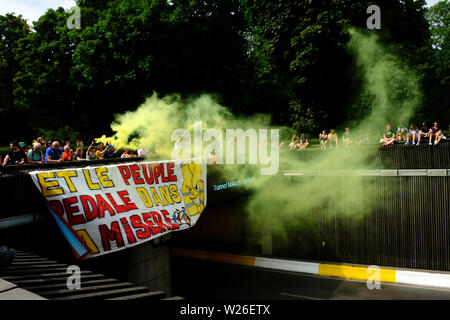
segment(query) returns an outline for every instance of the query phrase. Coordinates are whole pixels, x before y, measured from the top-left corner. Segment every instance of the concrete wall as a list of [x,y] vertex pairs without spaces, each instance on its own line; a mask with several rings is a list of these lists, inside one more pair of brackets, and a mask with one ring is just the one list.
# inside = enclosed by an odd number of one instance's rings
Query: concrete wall
[[129,281],[137,285],[142,285],[147,287],[153,291],[165,291],[169,297],[171,293],[170,272],[170,239],[171,235],[168,234],[129,249],[128,262],[128,267]]

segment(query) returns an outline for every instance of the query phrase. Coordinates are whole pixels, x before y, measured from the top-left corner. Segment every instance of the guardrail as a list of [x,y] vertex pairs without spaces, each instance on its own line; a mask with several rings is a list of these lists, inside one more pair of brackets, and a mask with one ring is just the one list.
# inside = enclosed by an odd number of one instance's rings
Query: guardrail
[[[97,160],[87,161],[68,161],[56,163],[36,164],[25,164],[18,166],[13,165],[0,167],[0,178],[2,178],[17,175],[24,175],[29,172],[41,169],[51,170],[51,169],[74,168],[92,166],[105,165],[117,163],[132,162],[138,162],[146,159],[143,157],[134,157],[132,158],[117,158]],[[155,159],[154,161],[160,161]]]
[[[450,168],[450,141],[445,143],[441,143],[434,145],[423,144],[418,146],[412,145],[397,144],[395,145],[382,147],[378,144],[366,145],[360,147],[354,146],[345,151],[359,150],[360,154],[366,153],[365,164],[365,168],[370,169],[433,169]],[[326,149],[328,150],[313,149],[303,152],[293,151],[284,149],[280,152],[290,153],[294,153],[299,159],[312,160],[318,159],[326,154],[336,152],[336,149]],[[309,166],[314,166],[315,161],[308,161]]]
[[284,176],[391,176],[403,177],[412,176],[450,176],[450,169],[405,169],[395,170],[389,169],[387,170],[283,170],[282,172]]

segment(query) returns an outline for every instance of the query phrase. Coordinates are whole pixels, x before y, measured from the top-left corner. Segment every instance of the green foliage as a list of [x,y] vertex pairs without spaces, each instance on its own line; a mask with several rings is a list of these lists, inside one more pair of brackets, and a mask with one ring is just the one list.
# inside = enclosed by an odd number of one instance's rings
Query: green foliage
[[15,53],[14,51],[20,40],[29,34],[30,30],[25,20],[20,16],[16,16],[12,14],[7,14],[4,16],[0,16],[0,100],[0,126],[3,130],[4,134],[9,135],[9,132],[4,130],[13,119],[16,115],[14,110],[13,79],[15,75],[20,69],[19,63],[15,58]]
[[447,96],[450,91],[450,0],[445,0],[439,2],[430,8],[427,14],[427,18],[430,24],[431,42],[433,46],[432,49],[424,50],[420,53],[423,57],[423,63],[417,67],[423,75],[423,85],[425,94],[425,98],[423,106],[417,116],[428,122],[438,121],[443,124],[448,124],[450,116],[450,101]]
[[64,141],[69,140],[73,143],[78,139],[81,137],[79,132],[75,130],[73,128],[66,125],[62,125],[62,126],[52,129],[46,129],[40,128],[37,132],[37,136],[39,136],[45,139],[46,140],[50,140],[54,141],[57,140],[61,142],[62,143],[64,143]]
[[440,52],[446,52],[448,55],[448,51],[450,44],[450,0],[442,0],[437,3],[429,9],[426,15],[430,25],[431,39],[432,43],[435,48],[443,49],[445,50]]
[[[289,2],[276,2],[263,0],[243,1],[251,29],[250,46],[256,69],[256,75],[261,83],[272,83],[274,89],[269,94],[278,96],[280,110],[286,114],[284,120],[289,124],[297,127],[303,125],[305,129],[321,127],[335,127],[355,115],[352,101],[359,100],[360,88],[358,71],[352,67],[352,61],[345,47],[348,40],[347,30],[349,26],[364,28],[368,15],[364,14],[371,1],[347,1],[343,0],[317,1],[304,0]],[[401,49],[398,53],[405,55],[414,54],[408,50],[426,45],[428,38],[428,26],[424,16],[424,1],[408,1],[381,1],[377,3],[382,9],[382,29],[378,32],[385,43],[396,43]],[[272,102],[270,97],[265,101]]]
[[[23,19],[12,14],[0,16],[0,126],[5,130],[0,143],[7,143],[10,139],[31,140],[40,132],[57,132],[67,126],[86,137],[108,135],[115,114],[135,109],[155,92],[160,96],[176,93],[184,97],[206,93],[213,94],[222,105],[229,106],[233,113],[244,115],[266,113],[271,115],[273,123],[291,126],[298,130],[313,131],[338,127],[344,123],[357,123],[369,110],[374,98],[364,87],[361,73],[347,49],[349,27],[366,28],[366,9],[373,1],[323,0],[272,1],[262,0],[178,0],[98,1],[76,0],[81,12],[81,29],[68,30],[65,23],[70,14],[61,8],[48,10],[30,29]],[[416,116],[427,121],[448,121],[450,106],[447,98],[450,87],[448,35],[449,1],[445,0],[426,10],[424,0],[381,0],[377,2],[382,11],[382,29],[370,31],[377,34],[384,45],[418,72],[424,94],[423,103]]]
[[70,71],[73,65],[71,57],[76,43],[76,37],[71,36],[78,30],[69,30],[66,26],[66,21],[69,15],[61,8],[55,10],[49,9],[33,26],[35,32],[30,33],[19,41],[15,53],[15,57],[20,66],[14,77],[14,94],[15,98],[14,105],[16,114],[20,114],[22,122],[28,124],[23,127],[23,134],[29,137],[34,137],[39,128],[63,126],[68,123],[70,118],[78,116],[74,99],[74,84],[70,76]]

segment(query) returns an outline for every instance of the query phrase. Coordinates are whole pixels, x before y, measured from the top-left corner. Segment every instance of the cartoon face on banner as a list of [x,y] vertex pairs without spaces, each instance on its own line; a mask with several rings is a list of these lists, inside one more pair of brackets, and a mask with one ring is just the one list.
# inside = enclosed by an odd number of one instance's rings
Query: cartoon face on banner
[[182,165],[182,169],[183,179],[182,189],[184,200],[187,206],[188,214],[191,216],[199,214],[203,211],[204,207],[204,183],[201,176],[201,170],[202,166],[199,164],[192,163],[188,164]]

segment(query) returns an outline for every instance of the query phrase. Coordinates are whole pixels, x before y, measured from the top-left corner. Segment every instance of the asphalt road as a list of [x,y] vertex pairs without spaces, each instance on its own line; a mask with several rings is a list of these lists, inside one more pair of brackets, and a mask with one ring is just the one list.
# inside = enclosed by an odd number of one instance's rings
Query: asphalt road
[[177,295],[188,298],[207,300],[227,300],[231,299],[246,300],[359,300],[450,300],[450,290],[445,289],[398,284],[381,283],[381,288],[369,290],[365,281],[349,280],[312,275],[300,273],[279,271],[220,263],[181,257],[172,257],[171,271],[172,275],[172,295]]

